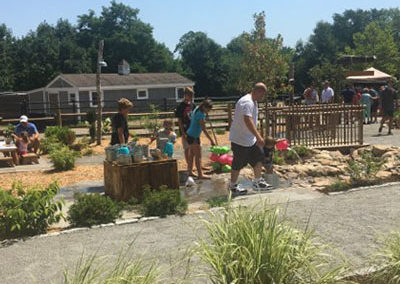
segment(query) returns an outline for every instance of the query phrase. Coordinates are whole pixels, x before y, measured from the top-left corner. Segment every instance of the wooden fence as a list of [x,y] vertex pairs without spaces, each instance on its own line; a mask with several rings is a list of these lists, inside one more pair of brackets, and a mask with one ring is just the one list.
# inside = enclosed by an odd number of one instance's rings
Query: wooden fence
[[262,127],[265,134],[276,138],[286,138],[291,141],[291,145],[302,145],[313,148],[320,148],[363,145],[363,106],[355,105],[329,104],[327,105],[320,105],[310,106],[298,105],[279,107],[269,107],[264,110],[265,116]]

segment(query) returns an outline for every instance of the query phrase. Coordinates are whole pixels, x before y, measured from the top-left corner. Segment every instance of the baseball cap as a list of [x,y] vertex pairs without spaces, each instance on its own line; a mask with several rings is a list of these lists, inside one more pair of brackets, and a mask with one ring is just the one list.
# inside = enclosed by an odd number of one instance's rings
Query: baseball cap
[[28,117],[24,115],[23,114],[20,118],[20,122],[23,123],[29,122],[28,121]]

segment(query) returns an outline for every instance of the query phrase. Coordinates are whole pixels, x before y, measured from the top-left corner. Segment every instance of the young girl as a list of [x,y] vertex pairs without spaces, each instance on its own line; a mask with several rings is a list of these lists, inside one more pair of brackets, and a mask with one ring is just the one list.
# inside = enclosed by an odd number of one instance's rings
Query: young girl
[[20,158],[25,155],[28,154],[28,149],[29,141],[28,132],[24,131],[25,132],[21,132],[20,137],[14,134],[13,135],[14,138],[17,146],[18,148],[18,157]]
[[207,114],[212,108],[212,104],[211,100],[206,99],[201,103],[202,104],[193,110],[191,117],[191,121],[190,126],[186,133],[187,135],[186,139],[189,145],[190,152],[188,162],[188,176],[194,176],[193,171],[193,162],[195,161],[199,179],[209,179],[210,177],[203,174],[202,170],[201,151],[202,153],[201,147],[200,136],[203,131],[206,136],[214,147],[214,142],[211,137],[207,131],[205,120]]
[[173,124],[172,120],[164,120],[163,125],[164,128],[156,132],[152,138],[151,136],[151,143],[155,140],[157,140],[157,148],[163,153],[165,149],[165,147],[168,142],[174,144],[175,144],[177,135],[176,134],[173,130]]

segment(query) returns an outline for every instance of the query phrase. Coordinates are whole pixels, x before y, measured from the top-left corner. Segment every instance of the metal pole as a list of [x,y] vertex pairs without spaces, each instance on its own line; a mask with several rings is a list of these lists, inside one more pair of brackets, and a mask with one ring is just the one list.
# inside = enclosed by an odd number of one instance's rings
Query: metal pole
[[98,103],[97,108],[97,145],[101,145],[102,135],[102,105],[103,99],[101,87],[101,66],[100,62],[101,62],[103,58],[104,40],[101,40],[99,43],[98,55],[97,64],[96,83],[98,100],[97,103]]

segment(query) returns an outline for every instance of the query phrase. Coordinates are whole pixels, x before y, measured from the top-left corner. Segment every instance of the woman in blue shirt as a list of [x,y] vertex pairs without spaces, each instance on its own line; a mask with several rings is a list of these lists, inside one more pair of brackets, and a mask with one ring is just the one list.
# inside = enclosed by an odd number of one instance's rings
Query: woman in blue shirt
[[212,101],[207,99],[203,101],[201,105],[194,109],[192,113],[190,126],[186,133],[187,136],[186,139],[189,145],[190,152],[188,162],[188,176],[194,176],[193,171],[193,162],[195,161],[199,179],[209,179],[210,177],[203,174],[202,169],[201,152],[202,154],[201,147],[200,136],[202,131],[210,141],[211,145],[216,145],[207,131],[205,120],[208,113],[212,108]]

